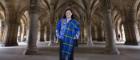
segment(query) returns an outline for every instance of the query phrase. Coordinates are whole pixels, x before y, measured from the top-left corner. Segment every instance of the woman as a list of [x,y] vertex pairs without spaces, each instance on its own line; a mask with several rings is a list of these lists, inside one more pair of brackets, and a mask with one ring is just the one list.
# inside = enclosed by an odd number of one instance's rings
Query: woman
[[57,24],[56,31],[56,35],[60,42],[60,60],[73,60],[73,58],[74,48],[76,44],[76,40],[78,40],[80,35],[80,33],[79,22],[76,21],[73,16],[72,11],[71,9],[67,9],[65,12],[64,17],[59,20]]

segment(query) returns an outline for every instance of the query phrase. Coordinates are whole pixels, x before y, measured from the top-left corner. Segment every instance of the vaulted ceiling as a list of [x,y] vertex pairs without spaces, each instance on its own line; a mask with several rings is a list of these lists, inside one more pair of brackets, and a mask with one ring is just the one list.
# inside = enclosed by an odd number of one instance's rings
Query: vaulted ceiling
[[[44,19],[47,23],[48,20],[46,18],[50,17],[53,11],[55,18],[63,16],[64,12],[65,9],[70,8],[74,10],[74,13],[78,19],[83,18],[84,18],[88,15],[89,15],[93,18],[90,19],[94,19],[93,22],[94,23],[99,21],[103,19],[102,9],[100,1],[103,1],[101,0],[39,0],[39,4],[37,5],[39,5],[38,10],[39,8],[40,21],[41,19],[44,23]],[[122,12],[130,9],[131,8],[135,8],[138,12],[138,17],[140,14],[139,15],[140,11],[139,9],[140,7],[140,3],[139,5],[140,0],[111,0],[112,6],[112,13],[114,18],[112,19],[116,20],[120,19],[122,15]],[[10,12],[15,12],[19,15],[25,13],[23,12],[28,11],[29,7],[29,0],[0,0],[0,6],[2,6],[2,8],[0,8],[0,11],[4,10],[5,14],[12,13]],[[79,21],[84,22],[88,20],[82,20],[82,19]],[[0,15],[2,15],[1,13]],[[99,20],[96,20],[97,19]]]

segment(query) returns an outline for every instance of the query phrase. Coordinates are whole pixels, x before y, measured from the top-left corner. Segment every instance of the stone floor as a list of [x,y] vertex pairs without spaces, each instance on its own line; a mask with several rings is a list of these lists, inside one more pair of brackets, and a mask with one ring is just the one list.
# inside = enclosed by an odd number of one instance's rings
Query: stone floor
[[[104,51],[104,47],[99,45],[95,45],[94,47],[84,47],[80,46],[79,48],[76,48],[75,54],[75,58],[73,59],[78,60],[140,60],[140,46],[132,46],[118,45],[116,46],[120,49],[118,50],[122,53],[119,55],[103,54],[102,52]],[[38,51],[39,55],[24,55],[24,53],[26,50],[26,45],[22,46],[8,47],[0,47],[0,60],[59,60],[58,57],[59,59],[58,51],[58,47],[38,47]]]

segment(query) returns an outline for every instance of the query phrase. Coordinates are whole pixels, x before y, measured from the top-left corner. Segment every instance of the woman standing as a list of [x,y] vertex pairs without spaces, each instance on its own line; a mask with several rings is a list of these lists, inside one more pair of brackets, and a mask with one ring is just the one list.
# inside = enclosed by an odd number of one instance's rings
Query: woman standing
[[80,31],[79,22],[74,19],[73,14],[71,9],[67,9],[65,12],[64,17],[59,20],[57,24],[56,31],[56,35],[60,42],[60,60],[73,60],[73,56],[74,50],[75,45],[77,45],[77,42],[76,42],[79,38],[80,35]]

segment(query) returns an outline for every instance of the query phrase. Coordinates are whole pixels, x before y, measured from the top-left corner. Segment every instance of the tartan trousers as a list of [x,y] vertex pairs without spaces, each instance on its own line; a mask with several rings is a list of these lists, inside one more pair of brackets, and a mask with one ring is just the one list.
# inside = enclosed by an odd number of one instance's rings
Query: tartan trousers
[[62,52],[63,48],[62,47],[63,43],[62,45],[63,42],[60,40],[59,39],[60,43],[59,46],[60,44],[59,53],[59,60],[74,60],[74,45],[73,47],[71,52],[70,53],[72,54],[68,55],[67,55],[63,53]]

